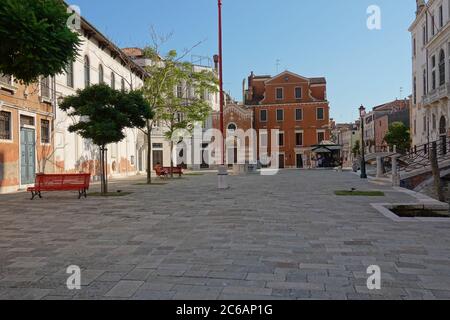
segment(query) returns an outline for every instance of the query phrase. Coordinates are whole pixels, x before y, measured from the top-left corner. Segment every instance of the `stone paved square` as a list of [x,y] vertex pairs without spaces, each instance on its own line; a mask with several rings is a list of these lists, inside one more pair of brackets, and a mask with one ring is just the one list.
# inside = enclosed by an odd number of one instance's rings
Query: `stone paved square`
[[[349,172],[285,170],[274,176],[249,175],[228,177],[231,190],[218,192],[216,175],[188,176],[170,181],[166,185],[148,186],[137,185],[144,177],[113,181],[109,188],[133,192],[129,196],[113,198],[93,198],[78,201],[75,193],[45,193],[43,199],[31,201],[26,193],[0,195],[0,299],[221,299],[445,299],[450,297],[450,224],[431,222],[394,222],[372,207],[371,203],[419,203],[413,195],[380,184],[370,183]],[[333,191],[353,187],[362,190],[383,190],[386,197],[337,197]],[[370,291],[367,287],[367,269],[371,264],[380,266],[382,273],[382,290]],[[66,268],[74,264],[81,268],[81,290],[68,291]]]

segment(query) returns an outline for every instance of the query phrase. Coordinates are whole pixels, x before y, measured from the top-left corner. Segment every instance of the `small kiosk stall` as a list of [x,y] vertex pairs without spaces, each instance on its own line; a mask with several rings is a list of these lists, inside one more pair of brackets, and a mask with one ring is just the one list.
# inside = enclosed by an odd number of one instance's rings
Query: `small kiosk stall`
[[318,145],[312,146],[311,161],[313,167],[320,168],[332,168],[339,167],[342,161],[341,154],[342,146],[335,144],[330,141],[323,141]]

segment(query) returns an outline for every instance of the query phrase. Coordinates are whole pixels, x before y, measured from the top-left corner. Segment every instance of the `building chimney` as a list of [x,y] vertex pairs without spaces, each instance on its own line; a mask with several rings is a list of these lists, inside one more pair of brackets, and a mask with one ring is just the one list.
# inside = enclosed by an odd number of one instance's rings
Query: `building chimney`
[[219,70],[219,55],[214,55],[213,57],[214,63],[214,67],[216,72],[220,71]]
[[417,9],[416,14],[417,15],[419,15],[422,11],[424,7],[425,9],[426,3],[425,5],[425,0],[416,0]]

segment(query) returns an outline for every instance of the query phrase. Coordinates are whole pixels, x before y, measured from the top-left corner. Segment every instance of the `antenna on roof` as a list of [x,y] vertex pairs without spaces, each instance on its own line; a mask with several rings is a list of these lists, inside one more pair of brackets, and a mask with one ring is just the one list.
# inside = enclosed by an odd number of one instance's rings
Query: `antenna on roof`
[[399,100],[401,100],[403,96],[403,87],[400,87],[400,95]]
[[210,57],[198,55],[192,54],[191,57],[191,62],[194,66],[195,65],[212,68],[213,63]]
[[281,60],[279,59],[277,59],[276,62],[276,74],[280,73],[279,72],[279,68],[281,64]]

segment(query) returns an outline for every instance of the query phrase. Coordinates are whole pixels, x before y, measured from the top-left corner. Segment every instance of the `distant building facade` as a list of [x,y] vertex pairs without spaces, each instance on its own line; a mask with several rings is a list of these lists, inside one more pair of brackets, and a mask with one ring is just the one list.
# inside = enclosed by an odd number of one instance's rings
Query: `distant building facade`
[[[171,161],[170,142],[165,135],[167,129],[163,123],[156,122],[153,129],[151,138],[152,142],[151,160],[152,168],[158,163],[169,168]],[[143,50],[139,48],[125,48],[121,50],[132,59],[135,63],[144,68],[151,65],[153,62],[144,56]],[[145,161],[147,152],[147,137],[143,132],[138,132],[138,161],[140,171],[145,171],[146,166]],[[187,104],[189,104],[189,100],[193,98],[194,93],[194,88],[190,87],[185,83],[179,83],[174,89],[178,97],[185,99]],[[213,112],[217,112],[220,107],[218,92],[208,92],[206,91],[202,97],[209,102]],[[193,64],[194,72],[208,71],[216,73],[218,66],[201,65]],[[201,124],[204,133],[208,129],[213,128],[213,114],[211,113],[203,124]],[[203,141],[201,137],[193,137],[192,143],[199,148],[193,150],[199,150],[210,142],[208,141]],[[191,154],[190,164],[186,166],[192,169],[200,169],[200,165],[193,160],[197,157],[193,154]],[[183,163],[179,163],[175,165],[183,165]]]
[[[51,172],[62,173],[89,172],[95,181],[100,176],[99,153],[98,147],[91,142],[74,133],[68,131],[69,126],[79,119],[69,118],[66,113],[59,109],[59,100],[67,96],[75,95],[77,91],[94,84],[105,83],[117,90],[132,90],[142,87],[144,74],[143,69],[136,64],[86,20],[82,18],[79,32],[82,42],[78,50],[78,57],[67,69],[54,77],[40,78],[38,83],[28,86],[17,83],[12,76],[1,75],[0,80],[0,192],[13,192],[35,184],[35,173],[47,173]],[[135,175],[138,171],[137,160],[138,129],[126,129],[124,141],[108,145],[107,168],[109,176]]]
[[301,168],[309,166],[313,158],[312,148],[324,141],[330,140],[331,133],[330,128],[330,109],[327,97],[325,78],[307,78],[289,71],[285,71],[276,76],[257,76],[252,73],[248,78],[247,88],[245,92],[245,105],[253,109],[254,117],[254,127],[257,131],[258,141],[258,147],[267,144],[270,155],[271,135],[271,130],[279,130],[279,162],[280,168]]
[[341,152],[341,156],[343,164],[343,167],[351,167],[353,163],[356,159],[353,153],[353,150],[356,145],[357,141],[361,140],[360,132],[357,124],[350,123],[348,124],[337,124],[332,131],[332,142],[342,147]]
[[[82,41],[76,61],[68,66],[67,70],[55,77],[57,101],[62,97],[76,94],[77,90],[96,84],[104,83],[117,90],[129,91],[142,87],[144,74],[143,69],[138,66],[91,24],[82,18],[80,34]],[[91,141],[83,138],[75,133],[69,133],[68,128],[74,121],[62,110],[56,107],[56,119],[54,137],[55,157],[55,172],[90,172],[94,179],[98,179],[100,174],[99,167],[99,150]],[[133,175],[138,172],[137,159],[137,135],[138,129],[125,129],[125,140],[107,146],[107,168],[109,176],[122,176]]]
[[[257,164],[250,161],[253,157],[256,159],[256,150],[252,150],[250,136],[242,137],[236,134],[238,129],[248,134],[254,127],[254,113],[252,108],[238,103],[227,103],[224,108],[224,127],[226,139],[225,146],[225,160],[228,165],[237,164],[239,159],[243,159],[250,164]],[[220,129],[220,112],[217,111],[213,113],[213,127],[216,129]],[[207,163],[207,153],[204,153],[204,158]],[[255,136],[254,143],[256,143],[256,136]],[[253,156],[251,152],[255,152]]]
[[52,134],[56,111],[54,92],[54,82],[48,78],[39,80],[39,82],[28,86],[18,83],[12,76],[0,75],[0,193],[11,192],[25,188],[34,183],[36,173],[50,173],[54,171],[53,139]]
[[446,140],[449,132],[449,119],[450,71],[450,1],[432,0],[416,0],[417,8],[415,20],[410,27],[412,46],[412,83],[413,91],[411,105],[411,122],[412,144],[416,148],[441,139]]
[[364,119],[365,123],[364,131],[365,143],[367,153],[382,152],[386,151],[388,147],[386,142],[384,140],[391,124],[395,122],[400,122],[404,123],[406,127],[410,128],[410,99],[397,100],[374,107],[372,111],[367,114]]

